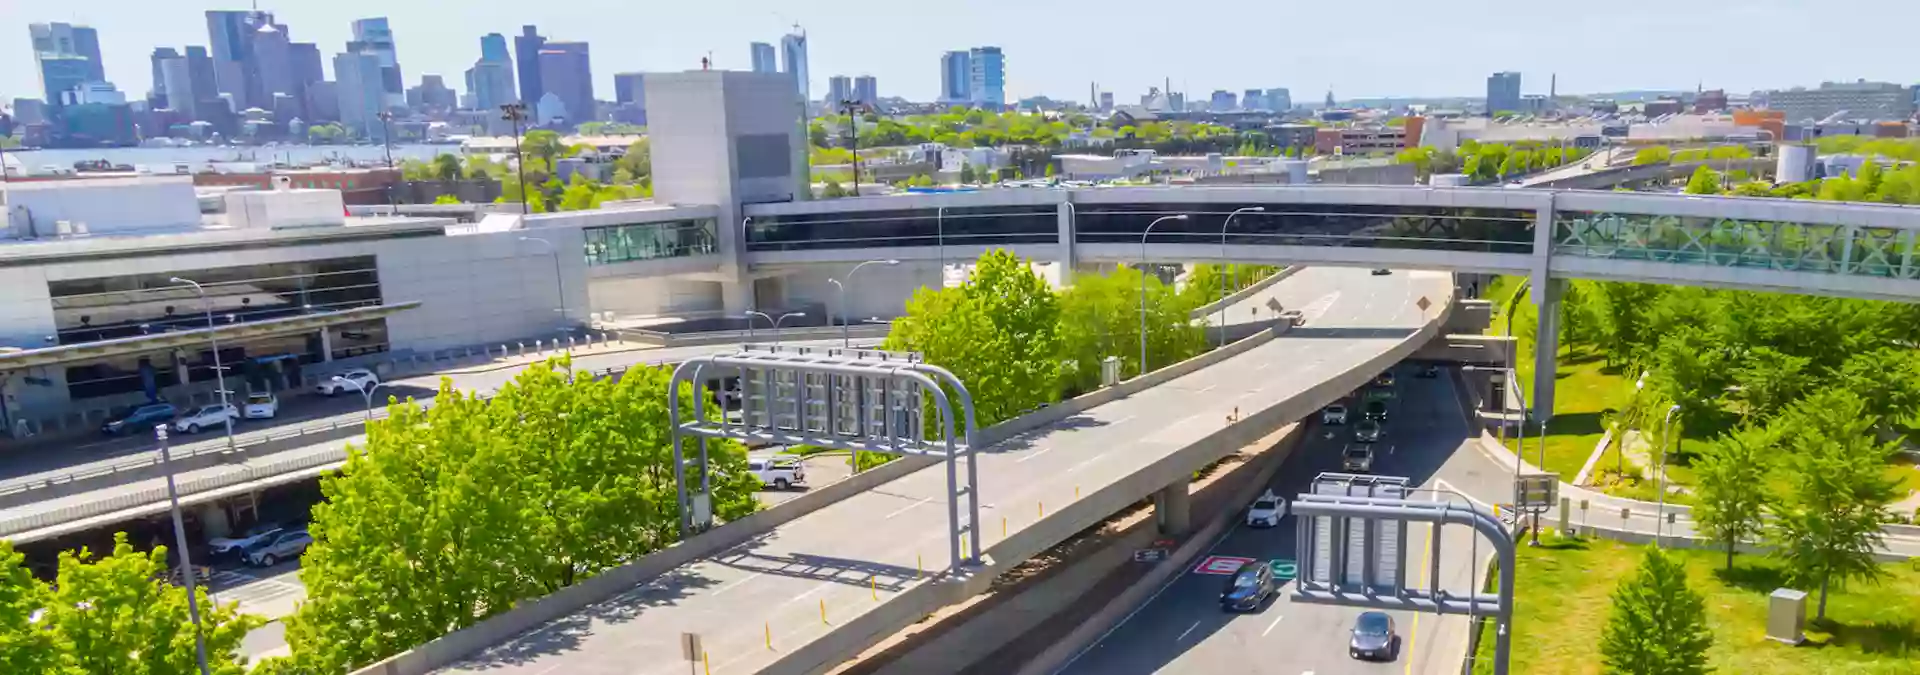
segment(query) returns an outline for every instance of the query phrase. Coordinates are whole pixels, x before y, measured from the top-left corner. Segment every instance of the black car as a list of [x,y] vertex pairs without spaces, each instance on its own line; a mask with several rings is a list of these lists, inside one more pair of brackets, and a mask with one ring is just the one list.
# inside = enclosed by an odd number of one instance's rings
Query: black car
[[1351,632],[1350,647],[1350,656],[1355,659],[1392,661],[1397,660],[1400,645],[1392,617],[1383,612],[1369,611],[1359,615]]
[[1366,402],[1363,417],[1367,420],[1384,421],[1388,419],[1388,404],[1384,401],[1376,400]]
[[1254,611],[1260,609],[1268,598],[1272,597],[1278,590],[1278,583],[1270,566],[1262,561],[1242,566],[1230,579],[1220,598],[1223,611]]
[[1377,387],[1394,387],[1396,381],[1395,374],[1391,371],[1386,371],[1377,376],[1374,382]]
[[1416,373],[1417,377],[1429,379],[1438,377],[1439,373],[1439,368],[1437,364],[1429,363],[1423,365]]
[[1379,441],[1385,433],[1384,427],[1379,421],[1372,419],[1367,419],[1362,421],[1354,427],[1354,441],[1361,443],[1374,443]]
[[1376,268],[1371,271],[1371,274],[1375,276],[1381,276],[1392,275],[1392,270],[1385,268]]

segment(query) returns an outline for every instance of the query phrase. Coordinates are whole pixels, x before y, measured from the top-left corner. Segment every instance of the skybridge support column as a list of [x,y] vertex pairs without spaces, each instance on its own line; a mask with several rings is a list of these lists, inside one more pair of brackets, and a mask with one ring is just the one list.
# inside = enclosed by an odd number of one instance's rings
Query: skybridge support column
[[1180,536],[1189,532],[1191,503],[1190,490],[1190,479],[1184,478],[1155,492],[1153,498],[1156,520],[1160,533],[1167,536]]
[[1062,202],[1057,208],[1058,236],[1059,255],[1056,262],[1059,267],[1059,284],[1064,287],[1072,285],[1077,261],[1077,255],[1075,247],[1075,206],[1070,202]]
[[1529,294],[1536,306],[1535,361],[1532,395],[1525,398],[1533,407],[1535,419],[1544,421],[1551,418],[1554,410],[1554,390],[1557,379],[1557,358],[1561,301],[1565,291],[1565,280],[1552,278],[1550,272],[1551,247],[1555,230],[1554,193],[1546,192],[1540,196],[1541,203],[1537,207],[1530,283],[1532,290]]

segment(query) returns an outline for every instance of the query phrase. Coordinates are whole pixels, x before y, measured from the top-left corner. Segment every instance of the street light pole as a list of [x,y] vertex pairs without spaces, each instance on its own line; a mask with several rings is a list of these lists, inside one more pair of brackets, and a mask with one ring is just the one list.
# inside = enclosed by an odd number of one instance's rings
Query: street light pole
[[852,152],[853,184],[853,191],[852,196],[857,197],[861,196],[859,188],[860,172],[860,166],[858,154],[857,126],[858,118],[855,113],[861,106],[860,102],[842,99],[839,104],[849,117],[849,148]]
[[397,213],[397,205],[395,195],[395,186],[399,179],[394,173],[394,165],[391,151],[392,147],[392,136],[391,121],[393,117],[391,111],[384,110],[377,114],[383,125],[383,142],[385,149],[385,157],[389,180],[386,191],[391,211]]
[[379,388],[386,385],[386,383],[376,382],[370,386],[366,386],[356,381],[337,375],[332,378],[336,382],[352,386],[362,394],[366,409],[365,414],[365,421],[370,424],[373,402],[372,395]]
[[521,125],[526,119],[526,106],[521,103],[515,102],[500,105],[503,119],[511,122],[514,136],[514,151],[518,181],[522,192],[521,201],[523,216],[530,213],[528,198],[528,187],[525,180],[525,165],[522,151],[521,134]]
[[221,401],[228,451],[235,450],[233,422],[227,388],[224,382],[224,370],[218,343],[210,299],[207,295],[202,285],[192,280],[173,276],[169,283],[191,285],[201,298],[206,319],[216,378],[216,384]]
[[568,320],[566,299],[564,295],[564,288],[558,247],[549,240],[537,237],[523,236],[518,239],[524,242],[536,242],[546,245],[553,258],[558,308],[562,331],[566,330]]
[[944,251],[944,205],[936,208],[937,240],[939,263],[939,288],[945,288],[945,273],[946,267]]
[[838,288],[840,321],[843,331],[843,347],[850,348],[850,332],[846,300],[846,284],[852,283],[855,275],[861,268],[871,264],[881,264],[889,266],[897,266],[900,261],[896,259],[887,259],[883,260],[867,260],[856,265],[847,273],[845,284],[836,279],[828,279]]
[[1146,282],[1147,272],[1147,239],[1153,228],[1162,222],[1170,220],[1189,220],[1189,216],[1185,214],[1166,216],[1153,220],[1143,232],[1141,243],[1141,259],[1140,268],[1141,278],[1139,304],[1139,322],[1140,376],[1148,373],[1148,364],[1147,351],[1148,347],[1146,314],[1147,310],[1146,303],[1147,286]]
[[166,424],[154,426],[155,437],[158,442],[161,461],[165,472],[171,512],[180,562],[180,570],[187,594],[190,619],[194,626],[197,662],[202,675],[209,675],[203,631],[197,605],[197,579],[191,563],[174,474],[171,468]]
[[1654,542],[1657,548],[1661,543],[1666,519],[1664,507],[1667,491],[1665,467],[1667,459],[1667,450],[1670,440],[1673,415],[1682,409],[1679,404],[1673,404],[1668,410],[1663,421],[1663,429],[1660,459],[1655,469],[1659,474],[1659,490]]
[[1228,294],[1225,270],[1227,265],[1227,234],[1234,217],[1244,212],[1265,212],[1265,207],[1246,207],[1234,211],[1227,216],[1223,223],[1221,231],[1221,267],[1220,271],[1221,295],[1221,307],[1219,308],[1220,324],[1219,346],[1223,347],[1225,343],[1226,327],[1226,304],[1224,300]]
[[788,318],[799,318],[807,316],[804,312],[792,312],[781,315],[777,319],[763,312],[749,310],[743,314],[749,319],[749,342],[752,342],[752,318],[758,317],[767,319],[774,329],[774,345],[779,345],[781,336],[779,332],[781,324]]

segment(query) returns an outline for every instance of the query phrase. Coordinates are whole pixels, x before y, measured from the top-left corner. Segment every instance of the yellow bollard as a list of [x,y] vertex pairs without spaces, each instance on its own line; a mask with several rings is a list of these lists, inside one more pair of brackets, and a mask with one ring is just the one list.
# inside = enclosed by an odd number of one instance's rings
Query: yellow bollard
[[877,592],[877,574],[870,577],[870,590],[872,594],[872,598],[876,601],[878,601]]
[[1003,541],[1008,535],[1008,523],[1007,518],[1003,516]]
[[1080,488],[1077,484],[1074,489],[1075,500],[1078,500],[1080,497]]
[[924,574],[923,570],[924,566],[923,554],[916,553],[916,579],[922,578]]
[[770,626],[770,622],[765,624],[766,645],[768,650],[772,650]]
[[823,624],[828,624],[824,603],[824,599],[820,599],[819,604],[821,617]]
[[702,659],[705,672],[705,675],[711,675],[711,668],[710,655],[704,651],[702,653]]
[[967,534],[963,533],[960,536],[960,544],[961,554],[964,558],[969,550],[970,550],[967,545]]
[[1039,518],[1044,519],[1044,502],[1037,502],[1037,513]]

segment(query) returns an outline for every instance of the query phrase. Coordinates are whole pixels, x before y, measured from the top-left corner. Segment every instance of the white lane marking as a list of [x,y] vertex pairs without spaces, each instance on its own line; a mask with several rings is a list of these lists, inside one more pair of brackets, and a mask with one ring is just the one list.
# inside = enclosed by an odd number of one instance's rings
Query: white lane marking
[[1177,642],[1182,641],[1191,633],[1198,628],[1201,622],[1197,619],[1195,622],[1179,635],[1176,639]]
[[821,591],[826,590],[835,584],[823,583],[816,584],[816,587],[804,593],[797,595],[790,599],[781,603],[782,606],[803,600],[812,595]]
[[933,498],[924,498],[906,506],[900,508],[884,516],[883,519],[891,519],[913,509],[931,502]]
[[1202,394],[1207,392],[1217,387],[1217,383],[1213,384],[1210,384],[1205,387],[1195,390],[1195,394]]
[[1262,362],[1253,369],[1256,372],[1265,370],[1267,368],[1271,365],[1271,362]]
[[[1088,652],[1102,644],[1114,633],[1129,622],[1138,614],[1151,605],[1168,589],[1183,578],[1185,574],[1173,574],[1146,601],[1127,614],[1123,619],[1110,628],[1097,639],[1077,652],[1055,672],[1064,672]],[[1236,528],[1223,528],[1223,532],[1210,544],[1206,553],[1211,554]]]
[[1264,637],[1271,633],[1284,617],[1284,615],[1277,615],[1269,625],[1260,635]]
[[[1023,463],[1052,451],[1054,448],[1052,446],[1033,451],[1015,460],[1016,464]],[[1134,415],[1127,415],[1120,418],[1100,425],[1109,427],[1121,425],[1137,417]]]
[[711,595],[716,596],[721,595],[761,576],[764,573],[756,572],[748,576],[714,591]]

